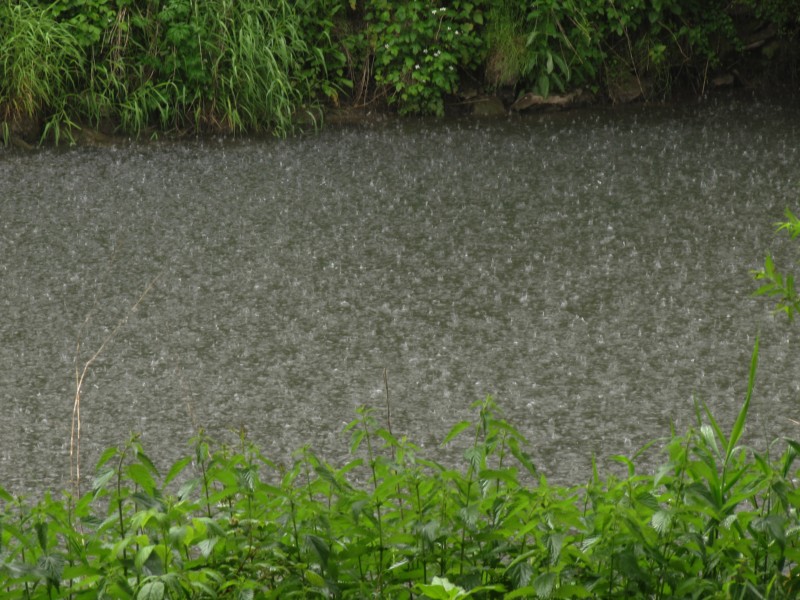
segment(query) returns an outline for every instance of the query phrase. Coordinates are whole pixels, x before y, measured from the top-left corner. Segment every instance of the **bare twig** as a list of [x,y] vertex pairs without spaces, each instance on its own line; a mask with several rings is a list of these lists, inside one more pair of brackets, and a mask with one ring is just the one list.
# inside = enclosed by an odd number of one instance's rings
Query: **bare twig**
[[91,312],[86,318],[78,335],[75,354],[75,393],[73,406],[69,449],[71,486],[73,493],[76,498],[80,496],[80,454],[81,420],[80,410],[82,386],[91,367],[110,342],[127,322],[129,318],[138,308],[163,274],[162,272],[150,281],[138,299],[118,322],[112,331],[105,337],[100,345],[88,360],[80,368],[81,337],[91,318]]

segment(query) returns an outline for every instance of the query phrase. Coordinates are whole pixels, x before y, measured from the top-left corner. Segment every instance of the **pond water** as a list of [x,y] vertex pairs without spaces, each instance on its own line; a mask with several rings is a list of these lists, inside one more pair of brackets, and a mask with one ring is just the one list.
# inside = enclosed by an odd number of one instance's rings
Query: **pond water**
[[[87,372],[81,402],[83,462],[87,477],[101,450],[139,431],[148,453],[163,467],[189,451],[188,440],[201,427],[222,441],[233,442],[242,426],[269,457],[285,462],[304,443],[336,463],[348,453],[343,427],[364,403],[385,414],[384,368],[388,374],[393,428],[447,462],[458,450],[437,445],[452,424],[475,415],[469,405],[491,393],[508,417],[531,441],[528,449],[543,472],[557,482],[580,483],[588,476],[593,452],[604,469],[614,453],[630,454],[647,441],[693,424],[694,398],[703,398],[728,427],[743,401],[755,335],[761,335],[761,363],[747,432],[755,445],[798,430],[790,419],[800,417],[797,330],[769,313],[769,302],[749,296],[756,287],[749,274],[772,249],[787,267],[794,248],[773,234],[774,222],[800,199],[800,110],[787,106],[722,100],[693,106],[565,111],[490,121],[459,120],[386,122],[328,129],[317,135],[284,140],[220,140],[44,150],[31,154],[0,150],[0,485],[12,491],[34,493],[67,485],[75,375],[126,318]],[[155,277],[157,281],[135,310],[130,310]]]

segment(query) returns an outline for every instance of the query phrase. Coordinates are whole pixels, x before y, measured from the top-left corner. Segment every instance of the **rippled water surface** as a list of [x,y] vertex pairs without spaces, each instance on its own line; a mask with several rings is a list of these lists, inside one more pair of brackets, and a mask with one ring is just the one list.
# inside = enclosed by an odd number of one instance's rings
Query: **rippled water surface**
[[800,198],[800,116],[796,109],[758,104],[720,104],[685,107],[551,113],[491,122],[447,121],[385,123],[324,131],[321,135],[287,140],[208,141],[0,154],[0,486],[22,491],[65,485],[69,471],[67,452],[75,387],[76,343],[82,367],[125,316],[154,277],[158,281],[88,370],[81,405],[85,469],[103,449],[141,431],[145,446],[163,467],[188,450],[187,441],[200,426],[229,442],[243,426],[271,458],[283,460],[306,442],[333,461],[342,460],[348,446],[341,430],[363,403],[385,411],[384,368],[388,371],[393,427],[446,460],[448,451],[436,446],[451,425],[472,415],[470,404],[490,393],[531,441],[530,450],[544,472],[557,481],[579,483],[589,471],[591,457],[628,453],[677,424],[681,430],[692,424],[693,395],[708,401],[723,422],[731,423],[744,396],[748,363],[756,333],[762,338],[761,367],[748,431],[756,442],[795,431],[788,417],[799,417],[797,329],[769,316],[768,302],[748,296],[755,287],[748,274],[770,249],[791,256],[792,247],[773,236],[773,223]]

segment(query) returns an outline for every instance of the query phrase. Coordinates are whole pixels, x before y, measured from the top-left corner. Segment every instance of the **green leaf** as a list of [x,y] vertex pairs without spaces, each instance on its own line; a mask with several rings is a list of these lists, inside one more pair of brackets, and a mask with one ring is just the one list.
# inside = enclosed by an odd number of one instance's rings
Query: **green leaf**
[[118,455],[119,451],[116,447],[112,447],[105,450],[98,461],[95,468],[99,469],[109,461],[113,458]]
[[417,584],[418,590],[432,600],[454,600],[465,596],[465,590],[453,584],[447,579],[434,576],[430,584]]
[[186,457],[179,460],[173,464],[166,476],[164,480],[164,486],[168,485],[174,478],[184,470],[186,466],[192,462],[192,457]]
[[629,478],[634,476],[635,472],[635,466],[633,462],[627,457],[623,455],[612,455],[611,459],[624,465],[627,467],[628,475]]
[[547,97],[549,95],[550,85],[550,79],[548,75],[543,72],[539,77],[537,81],[538,89],[540,93],[543,97]]
[[144,584],[137,595],[137,600],[162,600],[164,597],[164,584],[160,581],[150,581]]
[[307,569],[305,572],[305,577],[309,584],[317,588],[325,588],[325,581],[323,577],[319,574],[314,571]]
[[532,586],[523,586],[512,591],[505,595],[504,598],[506,600],[512,600],[518,598],[523,598],[527,599],[533,597],[536,593],[536,589]]
[[319,536],[308,534],[305,539],[307,546],[312,549],[319,559],[321,564],[324,569],[327,569],[328,565],[328,561],[330,554],[330,548],[326,541]]
[[749,409],[752,393],[754,387],[758,361],[759,341],[757,336],[755,342],[750,365],[747,390],[744,404],[740,410],[730,435],[726,450],[726,463],[729,461],[735,447],[743,432]]
[[672,521],[672,515],[667,510],[660,510],[655,512],[651,518],[651,524],[656,531],[660,534],[665,534],[670,530]]
[[214,537],[212,538],[204,539],[197,544],[197,547],[201,554],[204,558],[208,558],[211,554],[215,546],[220,538]]
[[564,540],[566,536],[562,533],[554,533],[547,536],[546,543],[551,565],[556,565],[559,561]]
[[533,587],[537,596],[541,598],[548,598],[552,595],[557,579],[557,573],[543,573],[536,578],[533,583]]
[[479,473],[478,477],[482,480],[498,480],[506,483],[513,488],[519,486],[516,471],[517,469],[507,468],[502,470],[494,469],[482,469]]
[[47,554],[39,558],[38,566],[41,570],[46,581],[48,589],[54,587],[59,590],[65,563],[63,556],[52,554]]
[[570,76],[570,69],[568,65],[564,59],[560,54],[551,55],[554,61],[559,68],[559,69],[569,80]]
[[529,454],[520,449],[518,440],[512,437],[509,441],[509,447],[514,457],[523,465],[530,475],[536,475],[537,471],[535,466]]
[[48,523],[46,522],[37,522],[34,526],[36,532],[38,544],[43,552],[47,552],[48,539],[47,541]]
[[362,442],[365,436],[365,433],[363,429],[355,429],[352,434],[351,441],[350,450],[351,454],[355,454]]
[[126,471],[129,478],[142,489],[148,492],[154,491],[156,485],[149,468],[139,463],[133,463],[127,467]]
[[141,571],[143,566],[147,561],[155,548],[155,545],[147,545],[142,547],[137,551],[134,562],[135,568],[139,571]]
[[450,430],[443,440],[440,445],[444,446],[451,441],[462,432],[467,429],[471,427],[471,423],[467,421],[462,421],[455,424]]
[[113,478],[116,473],[115,469],[109,469],[104,472],[95,478],[92,484],[92,490],[97,494],[102,491],[107,483]]

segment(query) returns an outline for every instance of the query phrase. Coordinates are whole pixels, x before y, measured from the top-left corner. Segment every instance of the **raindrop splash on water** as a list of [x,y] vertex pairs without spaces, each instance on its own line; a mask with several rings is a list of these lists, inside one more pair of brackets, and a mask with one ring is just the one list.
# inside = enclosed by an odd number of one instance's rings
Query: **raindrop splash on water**
[[412,122],[323,132],[318,137],[278,141],[244,141],[45,152],[37,162],[15,154],[0,155],[0,187],[15,191],[3,201],[1,304],[8,315],[0,324],[0,388],[12,409],[0,426],[3,446],[0,479],[12,486],[56,486],[67,473],[64,449],[75,347],[81,324],[91,314],[81,346],[91,353],[155,275],[164,270],[162,281],[94,367],[83,404],[84,434],[94,451],[123,441],[131,430],[140,430],[151,454],[166,462],[187,450],[179,443],[200,426],[223,438],[247,424],[248,434],[279,461],[307,441],[336,461],[348,448],[337,432],[359,404],[385,402],[382,373],[389,370],[394,429],[432,447],[456,421],[471,417],[470,404],[489,392],[532,441],[537,463],[556,481],[588,473],[591,455],[623,454],[668,431],[670,422],[690,423],[695,393],[730,420],[741,399],[753,334],[760,329],[763,349],[775,348],[763,365],[753,412],[792,414],[798,391],[780,377],[796,370],[798,354],[782,323],[769,319],[764,304],[748,297],[753,288],[748,273],[772,242],[771,224],[796,198],[797,122],[788,110],[772,121],[757,118],[764,109],[743,105],[643,112],[551,113],[520,121],[482,124]]

